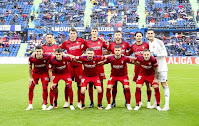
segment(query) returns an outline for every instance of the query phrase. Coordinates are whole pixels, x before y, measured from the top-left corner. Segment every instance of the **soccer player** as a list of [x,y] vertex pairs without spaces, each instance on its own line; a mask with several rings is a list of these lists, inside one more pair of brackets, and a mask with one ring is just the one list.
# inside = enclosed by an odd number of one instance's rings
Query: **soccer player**
[[[110,53],[114,54],[114,48],[116,45],[120,45],[122,49],[122,54],[126,55],[127,51],[130,47],[129,43],[122,40],[122,32],[118,30],[116,30],[114,35],[115,41],[115,42],[110,43],[107,50],[107,54],[111,54]],[[115,107],[116,105],[115,98],[116,100],[117,88],[117,80],[114,86],[113,85],[112,94],[112,98],[113,100],[111,105],[113,106],[111,107]],[[125,90],[123,90],[124,92],[124,96],[125,94]],[[127,72],[127,67],[126,70]],[[125,104],[126,106],[126,103]]]
[[[43,101],[42,110],[46,110],[46,106],[47,102],[48,92],[47,90],[49,79],[47,67],[47,62],[50,60],[51,56],[46,54],[43,54],[43,50],[42,46],[36,46],[35,54],[35,58],[34,58],[30,56],[29,59],[29,77],[30,75],[29,82],[29,105],[27,109],[25,110],[29,110],[33,109],[32,101],[33,99],[33,93],[36,83],[37,85],[40,78],[42,83],[43,89]],[[34,67],[32,70],[32,66],[34,63]]]
[[50,106],[46,109],[49,110],[53,109],[53,105],[54,93],[55,88],[58,84],[59,80],[64,80],[67,86],[68,90],[68,92],[70,100],[70,108],[71,110],[75,110],[74,106],[73,105],[73,94],[72,85],[72,81],[70,73],[68,66],[68,62],[71,62],[72,60],[72,58],[68,56],[67,57],[63,57],[62,49],[61,48],[57,48],[55,51],[55,57],[54,57],[50,60],[48,64],[49,71],[50,85],[51,89],[50,90]]
[[138,56],[135,61],[140,64],[140,69],[138,77],[136,83],[136,90],[135,94],[136,102],[136,108],[135,106],[134,110],[139,110],[140,108],[139,104],[140,102],[141,93],[140,92],[142,86],[145,81],[149,82],[151,84],[155,91],[155,96],[157,103],[156,109],[160,111],[161,110],[160,105],[160,97],[159,86],[157,78],[158,72],[158,64],[156,59],[152,56],[151,57],[150,51],[149,49],[145,49],[143,52],[143,56]]
[[[158,79],[160,83],[161,81],[161,84],[164,90],[165,102],[164,109],[163,107],[162,111],[168,111],[170,109],[169,105],[169,101],[170,93],[169,88],[167,82],[167,74],[168,70],[167,63],[165,57],[167,56],[167,52],[163,42],[160,40],[156,38],[155,39],[155,34],[153,30],[154,29],[149,29],[147,32],[147,36],[149,40],[149,48],[151,52],[151,54],[155,57],[156,57],[159,67],[158,68]],[[153,106],[153,109],[156,105],[156,101]]]
[[[68,54],[70,54],[76,56],[81,56],[83,52],[82,49],[82,48],[84,44],[84,40],[81,38],[77,38],[77,33],[76,29],[70,29],[69,32],[69,38],[70,36],[69,40],[63,42],[61,46],[60,46],[61,48],[66,50]],[[77,107],[80,108],[81,106],[80,102],[81,94],[81,84],[82,68],[82,64],[78,63],[72,61],[71,63],[70,61],[69,67],[71,74],[72,79],[76,81],[77,83],[78,90],[77,91],[77,97],[78,95],[77,102]],[[63,107],[65,108],[69,106],[68,100],[68,96],[67,92],[68,88],[66,85],[65,90],[65,101],[66,101]]]
[[[149,47],[148,43],[142,41],[143,35],[144,34],[140,31],[137,31],[135,34],[136,43],[133,44],[130,49],[128,53],[127,51],[127,55],[132,55],[130,54],[134,53],[135,57],[142,56],[143,54],[143,50],[145,49],[149,49]],[[145,83],[147,87],[147,97],[148,99],[147,104],[147,108],[151,108],[151,102],[150,104],[151,96],[151,91],[152,93],[149,82],[145,82]],[[135,65],[134,70],[134,74],[133,81],[136,82],[137,80],[138,75],[140,70],[140,66],[139,65]],[[143,104],[140,100],[140,108]],[[140,99],[141,101],[141,96]]]
[[128,110],[132,110],[132,108],[130,104],[131,94],[130,92],[129,81],[126,69],[127,65],[127,63],[134,63],[131,59],[127,57],[122,55],[122,47],[120,45],[116,45],[114,48],[114,54],[113,56],[109,56],[106,60],[105,58],[104,64],[112,63],[111,64],[111,73],[109,81],[108,79],[107,91],[106,95],[108,103],[107,107],[104,109],[108,110],[112,108],[110,101],[111,99],[111,92],[110,92],[112,87],[114,86],[116,81],[120,81],[123,85],[125,89],[125,95],[127,103],[126,106]]
[[102,100],[102,91],[101,84],[98,72],[98,62],[104,60],[104,57],[102,56],[94,56],[94,49],[92,48],[87,48],[86,51],[86,56],[76,56],[76,60],[81,61],[84,67],[83,74],[81,81],[81,92],[82,98],[81,96],[82,105],[81,110],[85,109],[85,94],[86,88],[88,83],[93,83],[96,88],[98,92],[98,103],[97,107],[100,111],[102,108],[101,104]]
[[[85,42],[83,50],[85,51],[88,48],[93,48],[94,50],[94,54],[100,56],[102,56],[104,52],[102,50],[103,46],[106,50],[108,46],[105,41],[102,41],[102,40],[98,38],[98,29],[96,28],[92,28],[91,31],[91,40],[89,40]],[[101,82],[102,90],[102,96],[103,94],[103,79],[107,79],[105,77],[104,71],[104,67],[102,66],[98,66],[99,76]],[[93,96],[93,83],[90,83],[89,86],[89,95],[91,103],[90,102],[89,108],[90,108],[94,107]],[[102,104],[101,106],[103,107]]]
[[[56,49],[60,46],[53,44],[54,37],[53,34],[49,33],[48,34],[47,33],[45,37],[46,43],[47,44],[42,45],[43,49],[43,51],[45,54],[54,55],[55,53],[55,49]],[[54,92],[55,90],[54,94],[55,93],[54,97],[55,95],[54,104],[54,108],[57,108],[57,103],[58,93],[58,89],[56,86]],[[34,52],[31,56],[35,58],[35,54]]]

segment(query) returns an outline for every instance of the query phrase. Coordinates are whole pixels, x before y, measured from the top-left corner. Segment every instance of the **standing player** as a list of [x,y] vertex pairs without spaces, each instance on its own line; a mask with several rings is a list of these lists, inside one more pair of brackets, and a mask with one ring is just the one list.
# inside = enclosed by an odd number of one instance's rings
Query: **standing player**
[[[36,46],[35,54],[35,58],[34,58],[30,56],[29,59],[29,76],[30,74],[29,83],[29,105],[27,109],[25,110],[29,110],[33,109],[32,101],[33,99],[33,91],[36,84],[38,84],[39,79],[41,79],[42,84],[43,88],[43,101],[42,110],[46,110],[46,106],[47,102],[48,93],[47,89],[49,80],[47,66],[47,62],[50,60],[51,56],[46,54],[43,54],[43,50],[42,46]],[[32,66],[34,63],[34,67],[32,70]]]
[[[93,48],[94,50],[94,54],[100,56],[104,55],[103,54],[102,51],[103,53],[102,49],[103,47],[107,49],[108,45],[105,42],[98,38],[98,29],[96,28],[92,28],[91,31],[91,40],[89,40],[85,42],[83,50],[86,50],[88,48]],[[102,96],[103,94],[103,79],[105,79],[104,68],[103,66],[98,66],[99,76],[101,82],[102,90]],[[89,84],[89,95],[91,103],[89,106],[89,108],[94,107],[93,98],[93,84]]]
[[[128,53],[126,54],[128,55],[132,55],[130,54],[134,53],[135,57],[142,56],[143,54],[143,50],[145,49],[149,49],[149,47],[148,43],[142,41],[143,35],[143,33],[139,31],[138,30],[135,34],[136,43],[133,44],[130,49]],[[147,98],[148,96],[147,108],[151,108],[151,102],[150,104],[151,96],[151,89],[149,83],[150,82],[145,82],[147,87]],[[140,69],[140,66],[139,65],[135,65],[134,70],[134,74],[133,81],[136,82],[137,80]],[[142,106],[143,104],[140,100],[140,104],[138,105]],[[141,101],[141,96],[140,99]]]
[[[116,30],[114,35],[115,41],[115,42],[110,43],[107,50],[107,54],[111,54],[110,53],[114,54],[114,48],[116,45],[120,45],[122,49],[122,54],[126,55],[127,51],[130,47],[129,43],[124,41],[122,41],[122,32],[118,30]],[[116,100],[117,88],[117,80],[114,86],[113,85],[112,94],[112,98],[113,100],[111,105],[113,106],[111,107],[115,107],[116,105],[115,98]],[[125,94],[125,90],[123,90],[124,92],[124,96]],[[126,66],[126,70],[127,72],[127,68]],[[126,106],[126,103],[125,104]]]
[[110,56],[106,59],[105,60],[105,64],[111,63],[111,73],[109,81],[108,79],[107,93],[106,93],[108,104],[106,108],[104,109],[108,110],[112,108],[110,101],[111,99],[111,92],[110,92],[112,87],[114,86],[116,81],[120,81],[123,85],[125,89],[125,95],[127,103],[126,106],[128,110],[132,110],[132,108],[130,104],[131,94],[130,92],[129,81],[126,69],[127,65],[127,63],[133,63],[133,61],[129,58],[125,56],[122,56],[122,47],[120,45],[116,45],[114,48],[114,51],[115,55],[111,56]]
[[55,57],[54,57],[50,60],[48,64],[49,72],[49,76],[51,85],[50,94],[50,106],[46,109],[49,110],[53,109],[54,90],[55,88],[58,84],[59,80],[64,80],[68,88],[68,92],[70,99],[70,108],[71,110],[75,110],[74,106],[73,105],[73,94],[72,85],[72,81],[68,66],[68,62],[71,62],[72,60],[72,58],[68,57],[63,57],[62,49],[61,48],[57,48],[55,51]]
[[[46,44],[42,45],[43,49],[43,51],[45,54],[54,55],[55,51],[55,49],[56,49],[60,46],[53,44],[54,39],[53,34],[49,33],[47,35],[46,33],[45,40],[46,40]],[[55,90],[54,94],[55,93],[54,97],[55,95],[54,104],[54,108],[57,108],[57,103],[58,93],[58,89],[56,86],[54,92]],[[34,52],[31,56],[35,58],[35,54]]]
[[141,95],[140,91],[142,86],[145,81],[149,82],[151,84],[155,91],[155,97],[157,102],[157,106],[156,109],[160,111],[161,109],[159,105],[160,105],[160,97],[159,86],[157,78],[158,72],[158,64],[156,59],[152,56],[151,57],[150,51],[149,49],[145,49],[143,52],[143,56],[138,56],[136,60],[135,61],[140,64],[140,69],[138,77],[136,83],[136,90],[135,94],[136,100],[136,108],[135,106],[134,110],[139,110],[140,108],[139,104],[140,102],[140,95]]
[[97,107],[100,111],[102,108],[101,104],[102,100],[102,91],[101,84],[98,72],[99,72],[98,69],[98,62],[103,60],[105,58],[101,56],[94,56],[94,49],[92,48],[87,48],[86,51],[86,56],[78,56],[77,55],[76,60],[81,61],[84,67],[83,74],[81,81],[81,92],[82,98],[81,96],[82,105],[81,110],[85,109],[85,93],[87,86],[87,84],[92,82],[96,88],[98,92],[98,103]]
[[[155,34],[153,30],[151,29],[150,28],[147,32],[147,36],[149,40],[149,48],[151,52],[152,55],[156,57],[159,67],[158,68],[158,79],[161,83],[162,87],[164,88],[165,104],[164,108],[161,110],[166,111],[170,109],[169,105],[169,101],[170,93],[169,88],[167,82],[167,71],[168,73],[167,63],[165,57],[167,56],[167,52],[163,42],[160,40],[156,38],[155,39]],[[156,106],[156,102],[153,106],[154,107]]]
[[[69,55],[70,54],[76,56],[81,56],[83,51],[82,52],[82,47],[84,44],[84,40],[80,38],[77,38],[77,33],[76,29],[70,29],[69,31],[69,35],[70,39],[66,41],[64,41],[60,47],[63,49],[65,49]],[[77,107],[80,108],[81,106],[80,102],[81,92],[81,84],[82,68],[82,64],[74,62],[70,62],[69,67],[71,74],[72,79],[76,81],[77,83],[78,91],[77,89],[78,98]],[[67,91],[68,89],[66,85],[65,90],[65,99],[66,101],[63,107],[65,108],[69,106],[68,101],[68,96],[67,92],[69,91]]]

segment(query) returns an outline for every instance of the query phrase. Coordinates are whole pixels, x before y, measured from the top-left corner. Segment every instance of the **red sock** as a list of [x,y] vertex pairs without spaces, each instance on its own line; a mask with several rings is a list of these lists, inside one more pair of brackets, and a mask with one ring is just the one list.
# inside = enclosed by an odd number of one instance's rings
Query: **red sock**
[[78,98],[77,97],[79,103],[81,99],[81,86],[78,86],[78,88],[77,92]]
[[73,102],[73,95],[72,84],[68,84],[67,87],[68,85],[68,92],[70,100],[70,103],[72,106]]
[[50,104],[53,104],[54,97],[54,89],[52,90],[51,88],[50,91]]
[[65,101],[68,102],[68,88],[66,84],[65,89]]
[[126,91],[124,87],[123,85],[123,92],[126,102],[127,102],[126,98],[127,99],[126,95]]
[[151,90],[147,90],[147,93],[148,101],[152,100],[151,99],[151,95],[152,91]]
[[98,105],[101,105],[102,99],[102,92],[100,93],[98,93]]
[[136,99],[136,105],[139,105],[140,99],[140,94],[141,96],[140,92],[140,88],[138,87],[136,87],[135,97]]
[[140,98],[139,98],[141,102],[141,88],[140,90]]
[[131,104],[130,103],[131,96],[130,89],[129,87],[125,89],[125,93],[127,104]]
[[116,99],[117,89],[117,82],[116,80],[114,87],[113,85],[112,94],[112,99],[115,100]]
[[158,106],[160,103],[160,94],[159,87],[155,87],[157,88],[154,88],[155,92],[155,96],[157,104]]
[[103,87],[103,79],[101,82],[102,94],[102,100],[103,98],[103,90],[104,92]]
[[82,92],[81,94],[81,99],[82,105],[85,105],[85,92],[84,95]]
[[57,101],[58,97],[58,87],[56,86],[54,90],[54,101]]
[[43,84],[43,104],[46,105],[47,103],[48,92],[47,89],[47,84]]
[[111,104],[110,99],[111,101],[111,91],[110,93],[111,89],[109,88],[107,88],[107,90],[106,95],[108,104]]
[[32,104],[33,97],[34,93],[33,93],[35,85],[35,84],[32,83],[30,87],[29,85],[29,104]]
[[89,95],[90,101],[93,101],[93,83],[89,83],[89,88],[88,92],[89,90]]

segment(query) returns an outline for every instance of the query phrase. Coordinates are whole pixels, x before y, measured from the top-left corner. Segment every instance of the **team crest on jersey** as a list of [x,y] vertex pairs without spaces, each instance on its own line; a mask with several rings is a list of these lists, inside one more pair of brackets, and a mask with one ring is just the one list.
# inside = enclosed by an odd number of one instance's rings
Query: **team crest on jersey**
[[144,49],[144,46],[141,47]]
[[149,62],[149,65],[151,65],[151,62]]
[[65,62],[62,63],[65,64]]
[[125,62],[121,61],[122,64]]
[[53,48],[53,51],[55,51],[55,48]]
[[123,49],[125,47],[123,44]]
[[100,45],[100,42],[97,43]]
[[92,62],[95,63],[95,61]]
[[44,63],[46,63],[46,60],[44,60]]
[[77,40],[77,45],[79,43]]

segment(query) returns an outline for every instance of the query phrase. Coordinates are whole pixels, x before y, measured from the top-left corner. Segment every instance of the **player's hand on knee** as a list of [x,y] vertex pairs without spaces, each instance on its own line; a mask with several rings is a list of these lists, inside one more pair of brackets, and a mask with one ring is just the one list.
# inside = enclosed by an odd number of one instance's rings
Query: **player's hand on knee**
[[30,78],[29,81],[29,85],[30,87],[33,81],[34,84],[34,79],[32,78]]
[[153,83],[157,83],[158,85],[159,82],[157,78],[156,77],[153,81]]
[[56,85],[57,84],[51,83],[50,88],[53,89]]

